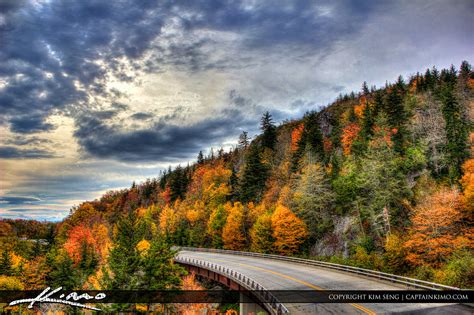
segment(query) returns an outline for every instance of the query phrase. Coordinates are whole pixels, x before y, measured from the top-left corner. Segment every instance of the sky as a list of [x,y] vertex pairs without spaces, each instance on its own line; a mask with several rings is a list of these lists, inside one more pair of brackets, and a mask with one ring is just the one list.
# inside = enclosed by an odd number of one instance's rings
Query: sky
[[277,122],[300,117],[306,112],[328,104],[340,94],[360,90],[363,81],[379,87],[401,75],[405,77],[433,66],[441,68],[460,64],[463,59],[473,63],[474,41],[474,2],[469,0],[437,1],[343,1],[339,0],[307,1],[238,1],[56,0],[0,0],[0,217],[48,220],[62,220],[73,206],[97,198],[108,190],[130,187],[131,183],[158,176],[161,169],[194,161],[199,151],[209,152],[210,148],[231,148],[243,130],[256,136],[261,115],[268,110]]

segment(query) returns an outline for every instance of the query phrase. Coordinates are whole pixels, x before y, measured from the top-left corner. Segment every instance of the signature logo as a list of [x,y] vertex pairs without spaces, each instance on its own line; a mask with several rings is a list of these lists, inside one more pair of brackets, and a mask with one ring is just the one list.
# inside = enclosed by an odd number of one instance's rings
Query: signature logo
[[52,296],[62,290],[62,286],[53,290],[49,287],[48,287],[39,294],[36,298],[26,299],[15,300],[9,303],[10,307],[19,304],[29,303],[28,308],[32,309],[35,303],[56,303],[68,305],[92,310],[101,311],[100,309],[77,302],[81,300],[90,301],[95,301],[104,299],[106,297],[105,293],[99,293],[94,296],[92,296],[86,293],[80,295],[76,292],[72,292],[67,295],[63,293],[57,299]]

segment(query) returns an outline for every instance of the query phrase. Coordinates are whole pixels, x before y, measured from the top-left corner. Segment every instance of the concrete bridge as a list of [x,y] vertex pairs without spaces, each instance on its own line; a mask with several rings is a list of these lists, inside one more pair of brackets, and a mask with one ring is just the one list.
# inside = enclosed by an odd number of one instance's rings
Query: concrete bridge
[[335,304],[323,303],[282,303],[266,291],[271,290],[395,290],[420,289],[458,289],[450,287],[394,275],[353,267],[281,256],[242,252],[189,248],[181,248],[175,260],[197,274],[218,281],[232,289],[243,289],[254,290],[257,294],[256,298],[262,302],[258,304],[241,303],[241,314],[257,314],[260,310],[272,314],[424,314],[474,314],[473,309],[469,306],[457,304],[425,303],[409,304],[395,303],[340,303]]

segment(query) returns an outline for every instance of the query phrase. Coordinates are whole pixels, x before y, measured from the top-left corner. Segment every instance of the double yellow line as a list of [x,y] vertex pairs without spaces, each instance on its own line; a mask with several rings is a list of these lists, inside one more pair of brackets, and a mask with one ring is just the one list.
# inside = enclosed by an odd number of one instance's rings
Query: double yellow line
[[[324,291],[324,289],[320,287],[307,282],[287,275],[271,270],[264,268],[246,264],[242,263],[236,263],[239,264],[239,265],[258,270],[273,274],[278,276],[284,278],[297,282],[313,289],[320,291]],[[375,315],[377,314],[373,311],[361,305],[353,303],[350,303],[350,305],[369,315]],[[214,259],[213,260],[222,262],[226,262],[226,261]]]

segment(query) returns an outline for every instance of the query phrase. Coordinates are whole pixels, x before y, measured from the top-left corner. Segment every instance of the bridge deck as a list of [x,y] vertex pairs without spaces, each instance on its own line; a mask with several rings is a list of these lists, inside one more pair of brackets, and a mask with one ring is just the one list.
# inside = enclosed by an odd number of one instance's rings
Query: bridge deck
[[[335,271],[323,268],[270,259],[217,253],[197,252],[183,250],[178,254],[182,257],[193,258],[226,266],[251,278],[270,290],[323,290],[398,290],[407,288],[397,284]],[[386,304],[382,303],[362,304],[285,304],[292,314],[380,314],[399,313],[422,314],[471,314],[472,309],[461,305],[451,304]]]

